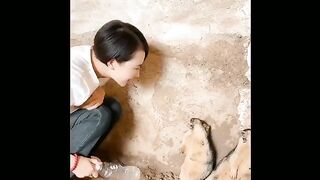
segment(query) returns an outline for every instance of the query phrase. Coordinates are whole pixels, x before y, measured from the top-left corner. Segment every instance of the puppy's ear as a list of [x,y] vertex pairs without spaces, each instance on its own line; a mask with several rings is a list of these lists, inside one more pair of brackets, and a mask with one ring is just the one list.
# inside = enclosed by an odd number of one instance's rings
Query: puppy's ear
[[210,130],[210,126],[206,124],[205,124],[204,128],[205,128],[206,133],[209,134]]
[[210,131],[210,125],[208,125],[205,121],[201,121],[201,123],[205,130],[208,135]]

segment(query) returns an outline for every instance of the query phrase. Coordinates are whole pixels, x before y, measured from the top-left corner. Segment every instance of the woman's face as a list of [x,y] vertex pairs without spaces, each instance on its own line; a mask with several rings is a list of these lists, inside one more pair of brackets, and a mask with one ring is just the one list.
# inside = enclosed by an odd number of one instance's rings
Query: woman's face
[[130,60],[120,63],[119,64],[116,60],[114,63],[114,68],[113,79],[122,87],[123,87],[127,84],[129,80],[136,78],[138,78],[140,75],[140,69],[142,64],[143,64],[145,56],[145,54],[144,50],[137,50],[133,55],[133,56]]

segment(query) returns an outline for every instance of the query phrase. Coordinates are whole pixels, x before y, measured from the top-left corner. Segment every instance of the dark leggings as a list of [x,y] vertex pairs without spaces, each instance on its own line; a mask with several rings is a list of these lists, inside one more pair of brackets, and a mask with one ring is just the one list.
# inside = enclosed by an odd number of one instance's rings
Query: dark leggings
[[[76,153],[83,156],[89,156],[98,145],[102,142],[105,137],[110,131],[114,125],[120,118],[122,110],[119,102],[114,99],[110,97],[106,97],[102,105],[95,109],[91,110],[81,109],[74,112],[70,115],[70,153]],[[74,173],[70,173],[70,177],[72,177]]]

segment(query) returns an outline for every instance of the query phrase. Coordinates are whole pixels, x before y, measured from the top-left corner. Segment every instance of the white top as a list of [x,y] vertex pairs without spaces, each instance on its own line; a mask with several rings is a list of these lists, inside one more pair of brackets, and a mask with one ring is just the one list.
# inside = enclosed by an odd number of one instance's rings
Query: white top
[[98,78],[93,68],[91,58],[91,45],[83,45],[81,46],[75,46],[71,48],[70,54],[70,84],[70,114],[78,109],[73,106],[79,106],[85,102],[89,98],[96,88],[105,84],[108,78]]

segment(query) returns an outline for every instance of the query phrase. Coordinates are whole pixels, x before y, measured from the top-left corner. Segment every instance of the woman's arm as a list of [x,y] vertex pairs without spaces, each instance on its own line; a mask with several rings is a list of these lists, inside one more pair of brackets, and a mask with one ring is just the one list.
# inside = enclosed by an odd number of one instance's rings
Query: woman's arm
[[78,107],[81,108],[91,110],[96,108],[102,104],[104,99],[105,95],[104,87],[103,86],[99,86],[85,102],[81,105]]

